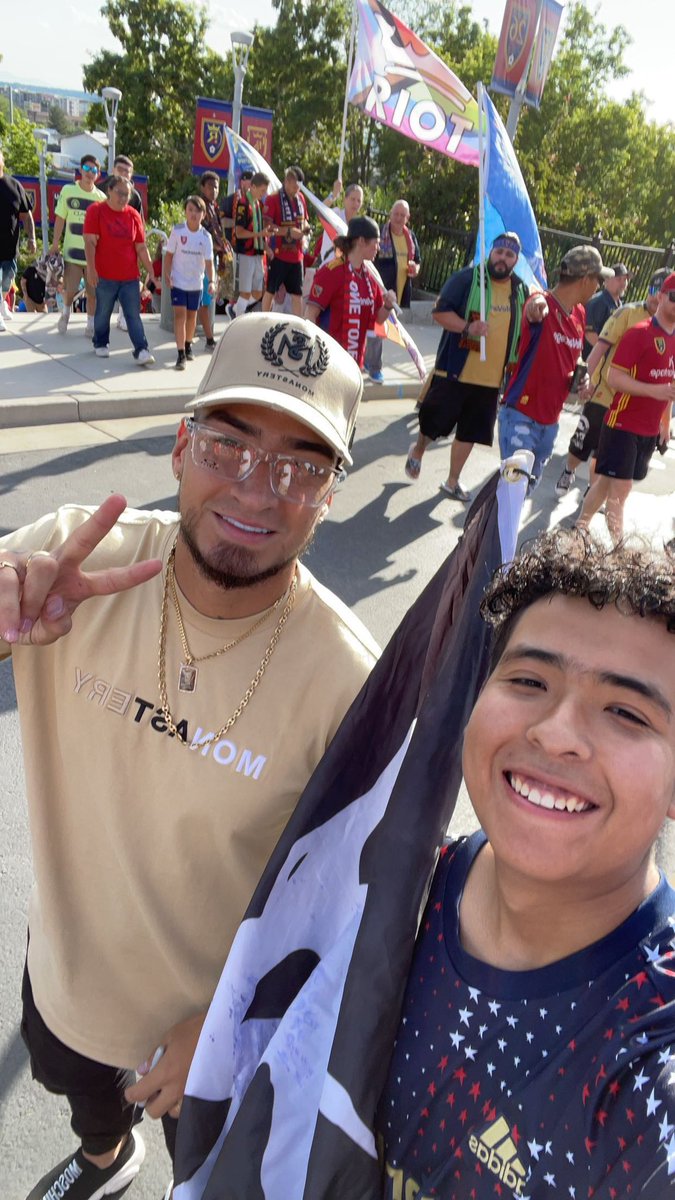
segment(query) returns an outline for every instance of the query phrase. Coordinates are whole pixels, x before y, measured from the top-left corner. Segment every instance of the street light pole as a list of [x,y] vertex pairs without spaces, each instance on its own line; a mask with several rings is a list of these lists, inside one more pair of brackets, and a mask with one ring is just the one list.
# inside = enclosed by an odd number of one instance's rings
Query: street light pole
[[116,151],[116,130],[118,107],[123,93],[117,88],[109,86],[103,88],[101,92],[107,121],[108,143],[108,162],[107,169],[110,176],[113,172],[113,167]]
[[49,219],[46,162],[48,139],[49,135],[47,129],[35,128],[33,132],[39,155],[39,172],[41,207],[41,230],[44,256],[46,259],[49,249]]
[[[232,128],[234,133],[240,134],[242,104],[243,86],[244,77],[246,73],[250,49],[253,42],[253,35],[246,32],[232,32],[231,35],[233,67],[234,71],[234,89],[232,119]],[[230,160],[228,178],[228,193],[234,192],[235,186],[234,163]]]

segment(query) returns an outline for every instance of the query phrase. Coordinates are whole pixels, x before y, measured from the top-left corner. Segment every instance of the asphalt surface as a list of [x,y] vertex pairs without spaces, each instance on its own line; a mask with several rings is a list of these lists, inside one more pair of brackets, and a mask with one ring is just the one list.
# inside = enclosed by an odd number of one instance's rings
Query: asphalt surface
[[[355,465],[306,559],[314,573],[351,605],[381,643],[385,643],[412,602],[455,544],[464,520],[464,506],[444,498],[438,489],[447,472],[448,444],[437,444],[427,453],[419,482],[410,485],[403,472],[403,460],[417,424],[411,402],[366,403],[359,418],[355,450]],[[10,663],[0,663],[0,750],[3,786],[0,795],[3,844],[0,856],[0,1144],[3,1151],[2,1200],[23,1200],[40,1176],[75,1148],[66,1104],[33,1084],[18,1028],[20,983],[25,947],[27,897],[32,879],[19,732]],[[0,532],[12,529],[65,502],[97,503],[113,491],[121,491],[134,507],[175,508],[175,485],[168,461],[176,420],[165,417],[0,430]],[[671,537],[674,530],[675,453],[672,448],[630,499],[627,522],[657,537]],[[552,489],[576,418],[565,413],[555,457],[539,490],[524,509],[523,537],[573,516],[580,492],[557,505]],[[170,1174],[158,1124],[144,1121],[148,1158],[130,1193],[139,1200],[161,1200]],[[463,484],[478,487],[496,466],[495,453],[478,447],[470,459]],[[466,831],[476,824],[466,795],[461,796],[453,826]],[[675,869],[672,837],[660,844],[660,859],[670,873]]]

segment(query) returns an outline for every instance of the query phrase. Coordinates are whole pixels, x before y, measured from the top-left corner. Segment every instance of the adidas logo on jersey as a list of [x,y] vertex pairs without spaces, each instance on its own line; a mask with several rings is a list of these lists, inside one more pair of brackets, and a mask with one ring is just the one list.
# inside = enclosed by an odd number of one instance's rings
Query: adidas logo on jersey
[[509,1125],[503,1117],[499,1117],[477,1137],[472,1134],[469,1138],[469,1147],[481,1163],[518,1197],[523,1195],[522,1187],[526,1180],[527,1172],[519,1158]]

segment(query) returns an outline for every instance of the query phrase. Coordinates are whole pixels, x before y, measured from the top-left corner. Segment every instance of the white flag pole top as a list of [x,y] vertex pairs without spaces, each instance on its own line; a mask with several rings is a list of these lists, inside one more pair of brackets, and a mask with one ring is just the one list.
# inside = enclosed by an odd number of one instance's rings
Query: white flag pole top
[[[485,205],[484,201],[486,168],[485,157],[485,128],[486,118],[483,95],[484,91],[482,82],[477,83],[477,95],[479,115],[478,124],[478,139],[479,149],[478,172],[479,200],[479,242],[480,318],[481,322],[485,322]],[[480,361],[484,362],[486,358],[485,335],[480,337]]]
[[356,29],[356,0],[352,1],[352,15],[346,79],[342,126],[340,152],[338,170],[338,179],[342,179],[344,161],[348,107],[349,88],[353,65]]

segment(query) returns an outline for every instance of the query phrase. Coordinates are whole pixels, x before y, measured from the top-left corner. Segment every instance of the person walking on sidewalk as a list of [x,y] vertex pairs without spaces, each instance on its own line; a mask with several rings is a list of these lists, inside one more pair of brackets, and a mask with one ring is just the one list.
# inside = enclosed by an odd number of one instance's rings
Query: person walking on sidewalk
[[[228,326],[178,432],[170,463],[178,483],[178,512],[125,511],[124,497],[109,497],[98,510],[70,505],[0,539],[0,658],[11,656],[22,732],[37,884],[31,901],[22,1029],[36,1081],[69,1101],[78,1149],[44,1175],[28,1200],[89,1200],[122,1192],[138,1172],[145,1152],[136,1125],[142,1113],[162,1121],[168,1150],[173,1157],[178,1116],[194,1048],[231,944],[266,863],[310,776],[376,661],[377,646],[361,622],[298,561],[329,510],[343,466],[351,466],[350,446],[363,385],[356,363],[327,335],[302,319],[255,313]],[[155,1064],[138,1083],[134,1068],[155,1059]]]
[[207,276],[209,297],[215,293],[213,249],[212,238],[201,225],[206,209],[205,204],[201,197],[194,195],[188,198],[185,207],[185,222],[173,227],[167,243],[164,259],[164,284],[170,288],[177,353],[176,370],[185,370],[186,361],[193,361],[192,340],[194,335],[198,310],[201,304],[204,274]]
[[595,480],[584,500],[577,527],[585,530],[596,512],[605,504],[607,526],[613,540],[618,543],[623,535],[623,516],[625,504],[634,482],[646,478],[651,457],[658,443],[665,447],[669,441],[673,403],[675,399],[675,273],[670,273],[662,283],[655,315],[627,331],[617,345],[607,381],[614,394],[610,407],[606,412],[598,444]]
[[0,150],[0,332],[5,332],[5,320],[11,319],[11,314],[5,303],[5,296],[13,286],[17,268],[17,252],[21,224],[27,236],[27,247],[29,252],[34,254],[36,250],[35,228],[31,208],[31,201],[23,186],[16,180],[4,172],[4,158]]
[[147,270],[149,282],[155,282],[152,265],[145,241],[143,224],[139,215],[128,203],[131,187],[129,181],[115,176],[105,200],[90,207],[85,218],[84,231],[88,284],[96,293],[96,307],[93,344],[97,357],[109,357],[110,321],[115,302],[119,300],[127,325],[129,337],[134,347],[134,357],[138,365],[146,366],[154,364],[154,356],[150,353],[140,314],[140,280],[139,263]]
[[[460,474],[475,444],[492,446],[499,393],[506,365],[516,362],[521,329],[523,308],[528,296],[527,286],[514,271],[521,248],[517,233],[505,232],[494,239],[487,261],[485,321],[480,321],[480,275],[478,266],[469,266],[454,274],[446,281],[432,313],[433,319],[443,330],[434,368],[420,401],[418,438],[409,448],[405,469],[407,476],[414,480],[419,477],[423,456],[430,442],[455,432],[450,458],[449,476],[440,489],[451,498],[466,504],[473,497],[460,484]],[[486,360],[480,360],[480,338],[486,337]]]
[[[404,309],[410,307],[412,294],[412,281],[419,272],[421,259],[419,246],[415,233],[409,228],[410,210],[407,200],[399,199],[393,204],[388,221],[382,227],[378,253],[375,264],[380,273],[385,289],[395,291],[398,305]],[[372,332],[368,335],[364,366],[372,381],[382,383],[383,339]]]
[[59,245],[63,234],[64,286],[63,299],[64,307],[57,323],[57,330],[61,335],[66,334],[71,314],[73,301],[84,279],[86,292],[87,318],[85,336],[93,337],[96,294],[87,277],[84,226],[87,213],[90,207],[106,199],[105,194],[95,186],[100,173],[100,164],[94,155],[86,154],[81,159],[80,166],[81,178],[74,183],[64,185],[57,198],[54,227],[50,254],[60,254]]

